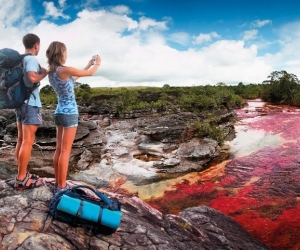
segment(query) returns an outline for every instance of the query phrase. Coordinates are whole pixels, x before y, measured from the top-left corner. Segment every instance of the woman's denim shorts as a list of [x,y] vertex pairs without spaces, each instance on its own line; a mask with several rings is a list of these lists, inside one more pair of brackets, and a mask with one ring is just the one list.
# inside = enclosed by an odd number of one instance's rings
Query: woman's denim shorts
[[78,125],[79,115],[77,114],[55,114],[54,116],[55,124],[58,126],[62,126],[66,128],[75,127],[79,126]]

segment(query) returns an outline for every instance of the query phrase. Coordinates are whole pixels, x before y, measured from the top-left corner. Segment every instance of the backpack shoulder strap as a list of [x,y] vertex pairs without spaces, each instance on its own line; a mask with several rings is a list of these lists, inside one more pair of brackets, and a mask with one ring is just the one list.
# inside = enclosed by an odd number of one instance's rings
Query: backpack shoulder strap
[[30,56],[28,55],[32,56],[32,54],[30,53],[23,53],[25,54],[20,54],[20,56],[22,57],[22,61],[26,56]]

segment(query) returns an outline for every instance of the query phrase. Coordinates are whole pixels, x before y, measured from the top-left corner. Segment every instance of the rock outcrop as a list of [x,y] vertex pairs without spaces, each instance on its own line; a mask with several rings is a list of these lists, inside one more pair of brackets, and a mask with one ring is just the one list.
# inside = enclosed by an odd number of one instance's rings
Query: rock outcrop
[[[72,227],[67,224],[54,220],[48,212],[48,207],[52,194],[46,185],[38,188],[22,191],[17,191],[6,185],[5,181],[0,181],[0,250],[7,250],[71,250],[82,250],[89,249],[93,250],[144,249],[154,249],[183,250],[187,249],[204,250],[228,249],[233,250],[263,250],[268,248],[250,236],[247,232],[231,219],[214,210],[207,207],[197,207],[186,209],[178,215],[164,215],[135,197],[127,197],[122,195],[107,193],[108,197],[115,198],[121,201],[123,214],[120,226],[116,232],[110,235],[95,235],[87,233],[80,227]],[[46,184],[54,179],[44,179]],[[79,184],[70,181],[70,185]]]
[[[70,159],[69,172],[71,179],[82,181],[98,186],[113,186],[120,182],[131,181],[136,185],[140,185],[164,179],[172,178],[193,171],[200,171],[208,167],[211,161],[220,161],[228,157],[229,153],[226,147],[221,148],[216,141],[206,138],[200,139],[195,137],[194,132],[189,123],[201,117],[191,113],[180,113],[169,115],[155,115],[142,117],[143,113],[131,114],[137,119],[111,119],[109,114],[90,114],[88,108],[84,108],[85,113],[80,113],[80,121]],[[55,135],[56,129],[53,120],[53,111],[44,109],[43,114],[44,123],[39,128],[36,135],[36,142],[33,148],[32,155],[29,165],[29,170],[46,177],[53,177],[52,157],[54,153],[56,141]],[[16,173],[15,146],[17,138],[17,133],[14,110],[0,110],[0,139],[2,139],[0,166],[2,178],[13,177]],[[229,134],[233,129],[233,125],[227,122],[235,116],[232,112],[224,112],[219,114],[219,120]]]

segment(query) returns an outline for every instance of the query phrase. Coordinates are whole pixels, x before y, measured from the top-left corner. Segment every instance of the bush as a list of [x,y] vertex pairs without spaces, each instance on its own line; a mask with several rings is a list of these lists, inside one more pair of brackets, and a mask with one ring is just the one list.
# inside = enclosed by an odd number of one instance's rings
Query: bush
[[52,106],[56,105],[57,101],[57,97],[56,93],[51,93],[47,94],[43,93],[40,93],[40,96],[42,104],[47,106],[51,105]]
[[212,121],[207,121],[205,122],[197,120],[191,123],[191,125],[195,131],[195,135],[200,138],[207,137],[213,139],[217,141],[219,145],[222,145],[224,143],[225,137],[223,130],[219,127]]
[[43,94],[50,94],[55,93],[54,90],[51,85],[45,85],[42,89],[41,87],[40,93]]

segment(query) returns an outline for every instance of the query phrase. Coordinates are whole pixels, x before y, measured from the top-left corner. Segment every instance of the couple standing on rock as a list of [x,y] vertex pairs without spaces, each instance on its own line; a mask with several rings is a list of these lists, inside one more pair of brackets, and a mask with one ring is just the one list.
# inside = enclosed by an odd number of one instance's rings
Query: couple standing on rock
[[[38,83],[48,75],[49,81],[57,95],[58,103],[54,115],[54,120],[57,128],[56,135],[56,150],[53,158],[55,178],[54,192],[68,187],[66,180],[68,169],[69,159],[78,124],[78,110],[74,90],[74,82],[80,77],[94,75],[100,66],[101,60],[100,56],[96,56],[88,62],[87,66],[82,70],[67,66],[64,66],[67,58],[67,49],[64,43],[55,41],[50,44],[46,52],[46,56],[48,60],[48,70],[41,68],[36,58],[40,49],[40,38],[34,34],[28,34],[23,37],[23,44],[25,48],[25,53],[32,54],[25,57],[23,63],[25,71],[24,81],[28,87]],[[17,190],[23,190],[40,186],[43,184],[37,175],[28,173],[27,169],[35,136],[38,126],[42,124],[42,119],[41,110],[42,106],[39,94],[39,90],[37,87],[31,95],[28,104],[27,100],[20,108],[16,109],[16,113],[18,136],[16,148],[16,156],[18,164],[18,176],[13,180],[9,180],[8,184],[12,185]]]

